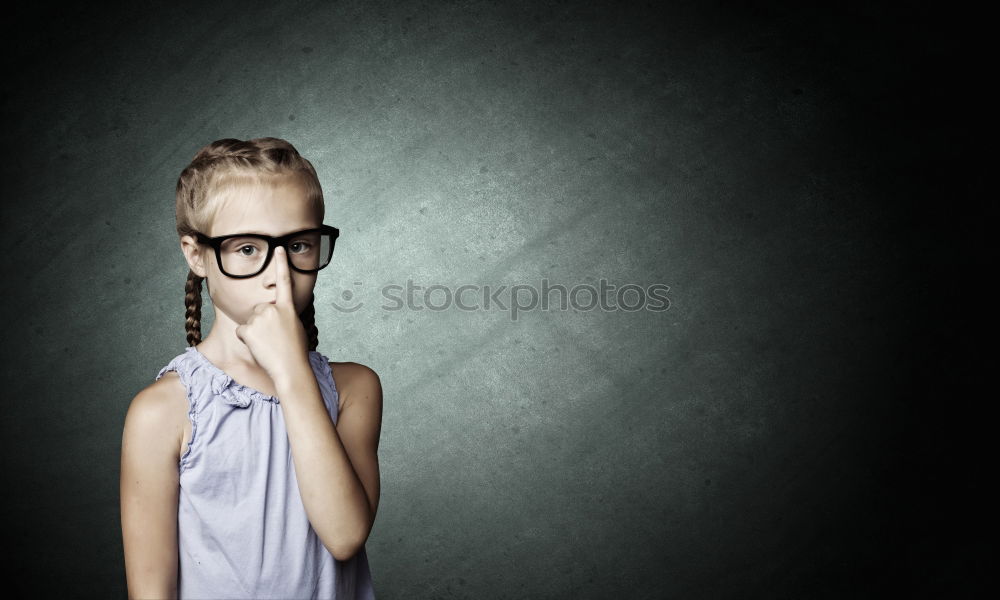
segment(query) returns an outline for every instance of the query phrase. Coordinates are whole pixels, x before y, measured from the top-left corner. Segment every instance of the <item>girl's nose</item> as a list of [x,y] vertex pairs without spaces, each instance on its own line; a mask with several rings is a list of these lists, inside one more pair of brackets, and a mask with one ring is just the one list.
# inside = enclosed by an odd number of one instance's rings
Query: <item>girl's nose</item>
[[[276,284],[277,276],[277,260],[285,260],[287,265],[289,261],[287,247],[283,247],[284,251],[284,256],[280,255],[276,247],[268,264],[264,272],[265,280],[266,285],[270,286]],[[290,265],[288,270],[291,270]]]

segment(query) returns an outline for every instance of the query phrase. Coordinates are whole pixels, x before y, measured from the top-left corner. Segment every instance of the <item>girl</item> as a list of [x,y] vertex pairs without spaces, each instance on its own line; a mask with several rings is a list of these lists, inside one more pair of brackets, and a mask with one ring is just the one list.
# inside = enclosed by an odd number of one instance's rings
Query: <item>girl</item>
[[[365,545],[378,509],[380,480],[377,453],[381,423],[382,392],[377,373],[362,364],[330,361],[318,351],[312,295],[318,272],[329,264],[339,230],[323,223],[325,209],[321,187],[312,164],[283,139],[262,138],[249,140],[223,139],[202,148],[181,174],[176,189],[176,227],[189,272],[186,287],[188,347],[160,370],[155,380],[132,399],[125,419],[121,456],[121,516],[128,598],[374,598]],[[209,335],[202,341],[200,328],[201,282],[205,281],[216,315]]]

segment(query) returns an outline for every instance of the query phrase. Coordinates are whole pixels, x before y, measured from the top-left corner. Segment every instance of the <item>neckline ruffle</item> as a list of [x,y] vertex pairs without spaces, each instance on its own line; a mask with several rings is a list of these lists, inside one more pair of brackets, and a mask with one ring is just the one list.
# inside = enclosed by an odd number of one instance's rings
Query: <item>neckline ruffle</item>
[[242,408],[248,407],[252,401],[256,400],[280,404],[280,400],[276,397],[264,393],[258,390],[242,384],[236,381],[224,371],[213,363],[194,346],[188,346],[185,351],[192,355],[204,365],[211,373],[211,379],[210,383],[214,394],[221,398],[225,403]]

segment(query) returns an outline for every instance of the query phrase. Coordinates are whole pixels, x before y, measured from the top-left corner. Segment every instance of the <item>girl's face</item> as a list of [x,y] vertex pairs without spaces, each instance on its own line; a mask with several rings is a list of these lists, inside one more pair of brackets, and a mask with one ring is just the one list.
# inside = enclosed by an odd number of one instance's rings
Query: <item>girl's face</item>
[[[292,177],[254,185],[242,185],[227,192],[218,209],[210,230],[202,233],[210,237],[241,233],[258,233],[275,237],[305,229],[319,227],[321,223],[307,198],[304,186]],[[237,324],[246,324],[256,304],[276,301],[276,255],[262,272],[253,277],[242,279],[230,278],[220,271],[213,248],[207,245],[196,245],[190,236],[183,236],[182,245],[190,267],[198,275],[207,279],[210,296],[216,311],[222,313]],[[318,273],[305,274],[289,268],[295,310],[300,314],[308,306]]]

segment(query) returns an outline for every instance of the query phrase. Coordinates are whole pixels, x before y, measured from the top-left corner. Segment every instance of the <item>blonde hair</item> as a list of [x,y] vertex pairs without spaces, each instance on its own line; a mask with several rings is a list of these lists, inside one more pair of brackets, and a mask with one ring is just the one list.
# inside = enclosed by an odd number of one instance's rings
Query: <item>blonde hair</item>
[[[200,149],[189,164],[181,173],[176,185],[176,229],[179,237],[199,232],[209,236],[210,226],[227,192],[241,185],[261,185],[292,177],[303,184],[321,222],[325,211],[322,189],[313,165],[299,154],[292,144],[280,138],[264,137],[244,141],[231,138],[217,140]],[[189,270],[185,286],[186,330],[188,345],[193,346],[201,342],[201,284],[204,279]],[[318,331],[315,325],[314,296],[300,316],[308,336],[309,350],[315,350],[318,345]]]

